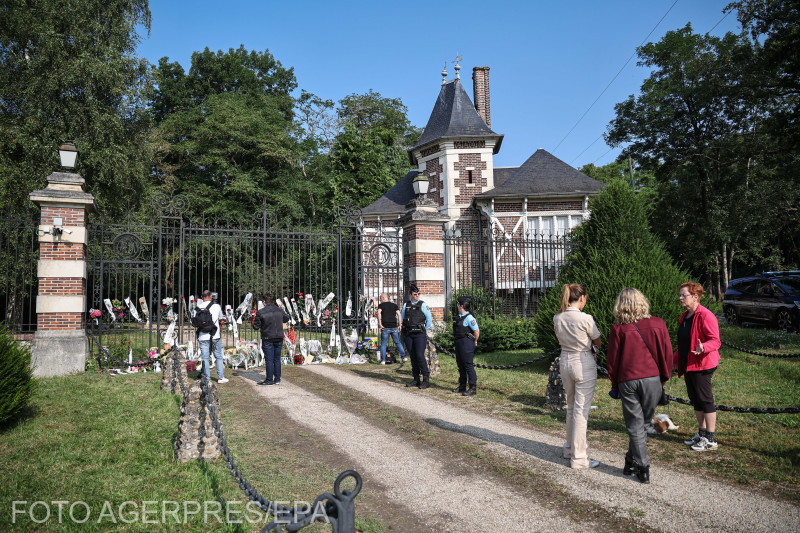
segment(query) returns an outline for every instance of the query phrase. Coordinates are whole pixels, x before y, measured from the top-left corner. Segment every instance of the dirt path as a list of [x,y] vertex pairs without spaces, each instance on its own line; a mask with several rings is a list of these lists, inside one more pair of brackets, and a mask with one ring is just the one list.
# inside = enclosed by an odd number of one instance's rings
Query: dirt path
[[[560,456],[561,438],[443,401],[417,389],[359,376],[344,369],[325,365],[316,365],[288,372],[280,386],[259,387],[250,381],[255,390],[289,418],[327,440],[336,450],[349,456],[365,481],[375,479],[390,500],[403,505],[420,532],[477,531],[529,532],[534,531],[582,531],[632,529],[672,532],[705,530],[761,532],[793,530],[800,521],[800,508],[731,486],[652,464],[650,485],[643,485],[621,475],[622,453],[595,449],[591,455],[603,463],[595,470],[571,470]],[[487,457],[495,457],[494,468],[484,468]],[[405,423],[393,425],[392,418],[401,414]]]

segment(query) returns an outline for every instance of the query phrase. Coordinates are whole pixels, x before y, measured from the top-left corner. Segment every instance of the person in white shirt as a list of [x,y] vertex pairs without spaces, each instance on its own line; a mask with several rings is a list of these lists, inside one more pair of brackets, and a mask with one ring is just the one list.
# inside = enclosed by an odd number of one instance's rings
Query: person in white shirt
[[600,347],[601,342],[600,333],[592,316],[582,311],[587,301],[588,293],[581,284],[564,284],[560,312],[554,316],[554,326],[556,335],[561,346],[560,363],[560,373],[566,396],[566,441],[563,448],[563,457],[570,460],[570,466],[576,469],[597,467],[600,463],[590,458],[587,440],[587,425],[597,378],[597,366],[592,346]]
[[219,321],[222,314],[222,307],[217,303],[212,301],[212,292],[207,289],[202,292],[202,301],[198,303],[197,307],[201,309],[211,306],[209,310],[217,330],[213,334],[206,332],[198,332],[198,338],[203,364],[203,371],[208,379],[210,379],[210,351],[213,345],[215,357],[215,362],[218,378],[217,382],[221,384],[230,381],[224,375],[223,354]]

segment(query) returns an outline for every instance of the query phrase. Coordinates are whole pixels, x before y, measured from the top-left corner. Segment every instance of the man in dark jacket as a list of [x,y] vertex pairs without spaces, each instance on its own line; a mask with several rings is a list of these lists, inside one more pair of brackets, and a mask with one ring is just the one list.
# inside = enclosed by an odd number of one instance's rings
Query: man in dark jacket
[[283,325],[289,321],[291,317],[276,305],[274,296],[270,294],[263,294],[264,307],[258,311],[253,323],[254,329],[260,330],[262,338],[262,348],[264,353],[266,365],[266,377],[264,381],[257,383],[261,385],[271,385],[279,383],[281,379],[281,350],[283,342]]

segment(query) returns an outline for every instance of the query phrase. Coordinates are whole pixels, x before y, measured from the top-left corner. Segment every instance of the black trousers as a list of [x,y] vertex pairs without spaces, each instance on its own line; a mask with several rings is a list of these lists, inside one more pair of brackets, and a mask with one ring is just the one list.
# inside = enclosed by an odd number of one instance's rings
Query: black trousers
[[412,374],[415,380],[419,380],[420,376],[428,378],[430,373],[425,356],[425,351],[427,347],[427,334],[424,332],[408,334],[404,333],[404,342],[406,346],[406,351],[410,358],[412,366]]
[[474,367],[475,341],[467,337],[460,339],[455,339],[455,347],[456,361],[459,373],[459,387],[464,388],[467,384],[471,387],[476,385],[477,381],[477,377]]

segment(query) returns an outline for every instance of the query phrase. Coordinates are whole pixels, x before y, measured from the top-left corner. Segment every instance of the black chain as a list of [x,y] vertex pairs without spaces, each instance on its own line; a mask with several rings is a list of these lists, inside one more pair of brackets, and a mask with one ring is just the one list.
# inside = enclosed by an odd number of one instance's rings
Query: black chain
[[[489,365],[477,363],[473,363],[476,368],[491,369],[512,369],[517,368],[549,358],[560,352],[560,348],[533,359],[509,365]],[[438,352],[444,353],[455,359],[455,354],[444,348],[434,340],[429,341],[434,345]]]
[[[772,407],[732,407],[724,405],[719,405],[715,408],[720,411],[743,413],[764,414],[795,414],[800,413],[800,407],[786,407],[782,408]],[[686,405],[692,405],[689,400],[666,394],[670,401]]]
[[[273,531],[280,533],[299,530],[316,521],[327,521],[332,525],[332,533],[355,533],[355,499],[362,487],[362,478],[356,470],[348,470],[340,473],[334,484],[334,493],[324,493],[318,496],[308,510],[298,514],[295,509],[281,505],[264,498],[246,479],[236,464],[228,447],[222,424],[219,419],[216,406],[211,402],[207,402],[213,428],[225,461],[234,480],[248,499],[258,504],[262,510],[273,515],[277,519],[263,527],[262,532]],[[201,389],[206,398],[212,397],[208,388],[209,380],[205,373],[201,371]],[[341,482],[352,476],[356,484],[354,490],[341,489]],[[324,515],[316,512],[320,504],[325,509]],[[279,521],[280,517],[292,517],[290,522],[283,519]]]
[[744,348],[733,343],[724,340],[720,340],[722,344],[738,351],[758,356],[774,358],[793,358],[800,357],[800,353],[778,354],[773,354],[769,353],[750,350]]

